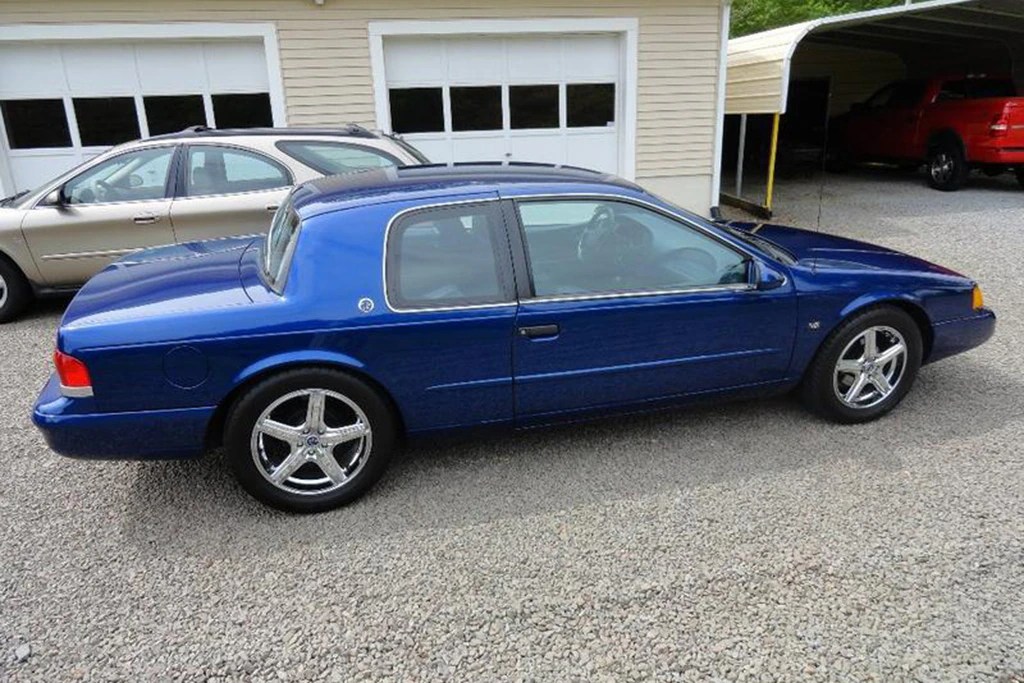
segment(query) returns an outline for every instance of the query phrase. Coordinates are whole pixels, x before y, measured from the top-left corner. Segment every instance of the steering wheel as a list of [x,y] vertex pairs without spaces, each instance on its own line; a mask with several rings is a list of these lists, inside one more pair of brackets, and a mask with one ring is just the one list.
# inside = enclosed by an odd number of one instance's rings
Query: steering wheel
[[114,186],[101,179],[98,179],[93,182],[94,188],[93,188],[98,202],[102,202],[115,200],[119,198],[117,190]]
[[591,219],[582,231],[577,246],[577,259],[583,263],[611,266],[620,266],[640,260],[649,253],[653,245],[653,235],[649,229],[639,222],[630,218],[617,218],[614,209],[607,205],[601,205],[595,211]]

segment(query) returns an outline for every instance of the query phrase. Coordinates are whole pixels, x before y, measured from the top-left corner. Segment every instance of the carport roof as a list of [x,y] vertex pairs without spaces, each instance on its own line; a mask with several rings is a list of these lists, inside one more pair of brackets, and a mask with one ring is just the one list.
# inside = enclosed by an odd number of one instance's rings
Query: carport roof
[[871,49],[903,54],[930,49],[971,51],[981,44],[1003,43],[1011,57],[1024,41],[1024,2],[1020,0],[932,0],[912,4],[818,19],[729,40],[726,103],[726,114],[785,113],[792,60],[797,47],[802,41]]

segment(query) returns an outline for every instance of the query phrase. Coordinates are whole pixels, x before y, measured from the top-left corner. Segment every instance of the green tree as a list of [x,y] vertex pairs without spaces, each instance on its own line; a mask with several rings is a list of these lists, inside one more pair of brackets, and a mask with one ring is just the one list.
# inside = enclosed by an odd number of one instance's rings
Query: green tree
[[731,33],[732,37],[745,35],[804,21],[821,17],[903,4],[905,0],[734,0],[732,11]]

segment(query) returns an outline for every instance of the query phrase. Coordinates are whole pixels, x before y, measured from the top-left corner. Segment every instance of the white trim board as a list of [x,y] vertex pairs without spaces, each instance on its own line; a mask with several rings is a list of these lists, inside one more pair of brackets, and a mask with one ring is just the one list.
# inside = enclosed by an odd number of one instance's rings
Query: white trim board
[[720,46],[717,81],[715,129],[714,133],[712,190],[710,200],[710,207],[717,207],[720,202],[722,171],[722,157],[724,145],[724,127],[726,100],[728,50],[732,0],[726,0],[721,9],[721,19],[719,36]]
[[[287,126],[287,113],[276,27],[271,23],[252,23],[166,22],[162,23],[107,23],[42,25],[38,24],[6,25],[0,26],[0,43],[30,43],[36,41],[54,41],[59,42],[82,41],[152,40],[256,38],[261,40],[265,57],[273,123],[277,126]],[[0,156],[0,191],[4,195],[10,193],[10,173],[7,167],[7,154],[5,148]]]
[[376,119],[376,126],[383,130],[390,130],[390,115],[384,52],[384,38],[390,36],[444,36],[489,34],[502,35],[596,33],[616,33],[623,37],[622,89],[624,110],[619,144],[623,178],[634,180],[636,173],[636,147],[639,20],[635,18],[564,18],[560,19],[504,19],[432,21],[371,21],[368,28]]

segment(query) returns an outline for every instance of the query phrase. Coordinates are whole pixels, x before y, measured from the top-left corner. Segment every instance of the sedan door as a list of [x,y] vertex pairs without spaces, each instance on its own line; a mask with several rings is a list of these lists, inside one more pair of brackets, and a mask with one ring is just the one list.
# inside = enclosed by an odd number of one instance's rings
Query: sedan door
[[177,146],[164,145],[134,150],[111,157],[91,166],[65,183],[58,191],[60,199],[56,202],[42,201],[28,213],[22,225],[25,237],[47,285],[57,287],[80,285],[109,263],[125,254],[141,248],[174,243],[174,235],[170,221],[170,175]]
[[523,420],[609,408],[719,390],[776,383],[786,376],[795,335],[796,299],[790,283],[766,292],[752,286],[752,258],[710,232],[649,206],[603,198],[520,200],[517,205],[531,280],[531,297],[520,300],[514,356],[516,418]]
[[188,144],[178,176],[178,190],[171,206],[171,216],[177,241],[181,243],[215,238],[264,233],[281,201],[286,197],[293,182],[291,172],[277,161],[255,151],[227,145]]

